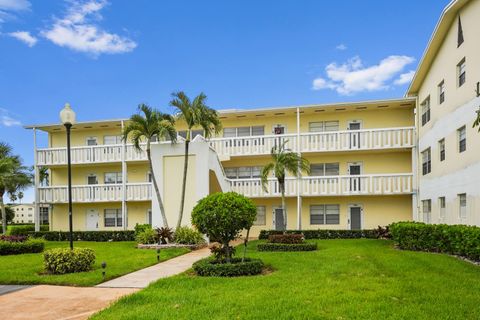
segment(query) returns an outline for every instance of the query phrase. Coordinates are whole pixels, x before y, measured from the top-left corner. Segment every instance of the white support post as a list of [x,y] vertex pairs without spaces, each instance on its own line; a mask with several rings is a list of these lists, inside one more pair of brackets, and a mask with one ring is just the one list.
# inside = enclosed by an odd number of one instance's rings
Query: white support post
[[412,170],[413,174],[412,181],[412,215],[413,220],[418,221],[419,217],[418,188],[418,144],[419,144],[417,131],[418,127],[418,114],[417,110],[418,102],[418,95],[416,98],[416,104],[414,110],[414,114],[415,128],[413,131],[412,136],[413,142],[413,146],[411,150],[412,154],[411,153],[412,161]]
[[[301,174],[300,169],[297,176],[297,229],[301,231],[302,225],[301,217],[302,215],[301,208],[302,210],[301,197],[301,189],[300,191],[301,185]],[[299,157],[301,156],[301,152],[300,133],[300,109],[298,106],[296,111],[297,119],[297,149],[297,153]]]
[[[122,164],[122,215],[123,229],[126,230],[128,229],[128,224],[127,203],[126,204],[127,197],[126,183],[127,177],[126,156],[126,142],[124,139],[122,142],[122,154],[121,158]],[[123,134],[124,126],[124,122],[122,119],[121,123],[121,127],[122,131]]]
[[37,135],[36,128],[33,128],[34,142],[34,195],[35,199],[34,210],[34,216],[35,230],[36,232],[40,231],[40,217],[39,196],[39,191],[38,189],[40,181],[39,180],[39,171],[37,163]]

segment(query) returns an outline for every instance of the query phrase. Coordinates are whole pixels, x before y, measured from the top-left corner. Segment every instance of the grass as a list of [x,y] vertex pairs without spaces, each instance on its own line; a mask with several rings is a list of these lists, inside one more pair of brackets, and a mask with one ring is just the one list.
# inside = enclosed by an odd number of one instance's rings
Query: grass
[[158,281],[140,292],[123,298],[109,308],[95,315],[93,319],[284,319],[480,319],[480,267],[446,255],[395,250],[391,241],[362,239],[358,240],[318,240],[319,251],[310,252],[256,252],[255,247],[258,242],[251,242],[249,256],[262,259],[276,270],[270,274],[257,276],[233,278],[218,278],[198,277],[187,273]]
[[[95,251],[96,257],[94,268],[92,271],[62,275],[49,275],[43,274],[43,254],[26,254],[18,255],[0,256],[0,284],[49,284],[60,285],[91,286],[103,282],[101,264],[104,260],[107,264],[106,273],[106,280],[108,280],[122,275],[157,263],[156,250],[136,249],[134,242],[85,242],[79,241],[74,243],[74,247],[86,247],[91,248]],[[167,260],[185,253],[190,250],[183,248],[171,248],[167,249],[163,249],[160,254],[161,261]],[[69,242],[58,242],[50,241],[46,243],[45,250],[60,247],[69,247]]]

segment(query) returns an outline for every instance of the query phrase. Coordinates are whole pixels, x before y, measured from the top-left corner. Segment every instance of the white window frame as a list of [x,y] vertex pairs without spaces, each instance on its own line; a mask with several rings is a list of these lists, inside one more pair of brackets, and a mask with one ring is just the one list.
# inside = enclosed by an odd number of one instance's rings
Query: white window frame
[[[107,228],[122,227],[123,223],[122,216],[122,209],[114,208],[107,208],[109,209],[104,209],[104,218],[103,216],[104,222],[104,227]],[[110,214],[115,214],[115,220],[114,225],[108,225],[107,227],[106,221],[107,217],[107,213]],[[111,211],[110,212],[106,212],[108,211],[106,210]],[[114,211],[115,212],[111,212],[112,211]],[[111,219],[113,218],[108,218]]]
[[431,100],[429,95],[428,97],[424,99],[420,106],[421,108],[421,122],[422,126],[425,126],[429,121],[430,123],[431,115]]
[[444,196],[438,198],[439,219],[440,222],[444,222],[445,221],[446,213],[446,197]]
[[[466,80],[466,59],[465,57],[461,59],[461,60],[457,65],[457,86],[458,88],[462,87],[465,84]],[[462,78],[462,73],[463,75],[463,81]]]
[[[466,127],[465,125],[458,129],[457,130],[458,150],[459,153],[462,153],[466,151],[467,149],[467,134]],[[464,148],[462,151],[462,142],[464,139]],[[462,138],[463,136],[463,140]]]
[[[438,142],[439,150],[439,161],[442,162],[446,160],[446,153],[445,142],[445,138],[443,138]],[[442,157],[442,150],[443,152],[443,160]]]
[[[121,184],[122,182],[122,172],[105,172],[104,175],[104,184]],[[115,175],[115,183],[107,182],[107,175]]]
[[[340,204],[311,204],[310,207],[309,215],[310,221],[309,220],[310,225],[339,225],[340,223]],[[331,214],[331,213],[328,215],[337,215],[338,217],[338,223],[327,223],[327,207],[330,207],[331,210],[334,206],[338,210],[336,214]],[[323,216],[322,221],[319,222],[321,223],[312,223],[312,216]],[[312,210],[314,207],[318,207],[316,209],[320,210],[323,212],[320,214],[312,214]]]
[[[266,225],[266,206],[264,205],[260,205],[262,206],[256,206],[257,211],[256,218],[253,224],[255,226],[262,226]],[[260,214],[262,210],[263,211],[263,218],[262,215]]]
[[[431,162],[431,149],[430,147],[421,152],[422,159],[422,175],[426,175],[430,173],[431,173],[432,169]],[[427,166],[427,170],[423,170],[425,169],[424,167],[425,163]],[[428,154],[428,157],[426,157],[426,154]]]
[[439,83],[438,88],[438,104],[440,105],[444,103],[445,101],[445,81],[443,80]]
[[458,200],[459,214],[459,218],[463,220],[467,218],[467,194],[465,193],[460,193],[462,194],[458,194]]
[[431,199],[425,199],[423,200],[422,201],[422,210],[423,222],[427,223],[431,223]]

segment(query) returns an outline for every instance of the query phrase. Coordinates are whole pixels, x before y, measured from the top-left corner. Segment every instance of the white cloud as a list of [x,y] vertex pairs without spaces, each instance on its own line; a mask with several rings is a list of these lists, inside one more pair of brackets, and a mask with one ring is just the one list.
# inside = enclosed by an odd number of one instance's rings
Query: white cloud
[[415,70],[411,70],[406,73],[401,74],[394,82],[395,85],[403,85],[409,83],[413,78],[415,74]]
[[104,0],[91,0],[87,1],[73,1],[64,18],[55,20],[52,26],[48,29],[41,32],[43,36],[57,45],[81,52],[89,53],[94,55],[123,53],[132,51],[137,45],[134,41],[128,38],[103,30],[99,25],[95,24],[92,20],[98,21],[102,19],[100,12],[108,3]]
[[12,117],[12,116],[8,110],[3,108],[0,108],[0,126],[10,127],[15,126],[20,126],[21,124],[22,123],[18,120]]
[[0,0],[0,23],[2,23],[9,19],[13,19],[16,17],[15,16],[14,12],[23,11],[29,10],[31,6],[30,2],[26,0]]
[[38,39],[30,34],[30,32],[26,31],[15,31],[17,32],[12,32],[7,35],[9,35],[23,42],[30,47],[32,47],[37,43]]
[[338,50],[344,51],[345,50],[348,48],[345,44],[342,43],[342,44],[337,45],[336,48]]
[[371,91],[385,90],[389,88],[393,85],[398,85],[391,80],[399,73],[403,71],[405,67],[415,61],[414,57],[393,55],[380,61],[378,64],[366,67],[359,57],[353,57],[346,62],[340,65],[334,62],[327,65],[325,69],[327,79],[319,77],[313,80],[313,89],[316,90],[328,89],[335,90],[342,95],[348,95],[360,92]]

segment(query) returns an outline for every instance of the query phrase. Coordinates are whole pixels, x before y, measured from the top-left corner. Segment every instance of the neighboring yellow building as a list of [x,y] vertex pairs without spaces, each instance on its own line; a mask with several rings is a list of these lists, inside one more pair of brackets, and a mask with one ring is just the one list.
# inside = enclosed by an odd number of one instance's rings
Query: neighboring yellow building
[[[415,143],[414,130],[414,99],[405,99],[250,110],[233,110],[219,111],[224,130],[218,136],[206,141],[199,134],[191,144],[184,222],[189,223],[191,209],[199,199],[213,192],[233,190],[252,198],[258,206],[258,216],[252,235],[258,234],[261,229],[281,228],[280,196],[276,180],[272,177],[268,184],[268,193],[262,190],[259,177],[261,167],[269,161],[271,148],[286,140],[290,150],[299,153],[311,162],[311,176],[288,177],[286,183],[287,229],[303,228],[368,229],[400,220],[410,220],[412,216],[413,171],[412,156]],[[131,229],[138,223],[150,223],[156,226],[161,225],[160,214],[152,188],[145,152],[136,152],[131,144],[121,142],[120,136],[122,128],[128,120],[111,120],[78,123],[72,128],[73,222],[74,230],[108,230]],[[60,124],[31,126],[48,133],[49,148],[36,149],[36,166],[47,166],[50,170],[48,186],[37,186],[38,202],[52,204],[50,222],[51,230],[66,230],[68,226],[67,202],[66,133]],[[153,143],[154,170],[164,201],[169,224],[174,225],[178,214],[183,167],[183,145],[181,137],[176,146],[166,142]],[[180,123],[178,133],[183,134]]]
[[480,225],[480,190],[479,186],[480,170],[480,135],[477,128],[471,128],[480,106],[480,42],[478,34],[480,26],[480,0],[457,0],[451,2],[444,10],[426,49],[407,95],[417,98],[418,112],[418,155],[419,161],[418,172],[419,182],[418,211],[414,219],[431,223],[465,224]]

